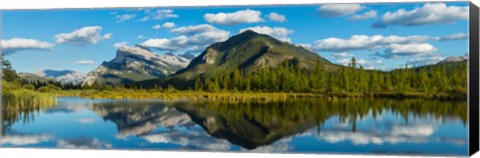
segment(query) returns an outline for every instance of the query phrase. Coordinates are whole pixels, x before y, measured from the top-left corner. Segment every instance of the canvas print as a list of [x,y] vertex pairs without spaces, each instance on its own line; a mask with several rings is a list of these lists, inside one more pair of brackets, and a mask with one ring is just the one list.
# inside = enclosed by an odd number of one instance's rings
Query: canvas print
[[469,2],[419,2],[415,3],[388,3],[218,6],[23,10],[1,10],[2,108],[1,147],[19,148],[101,149],[132,150],[193,151],[334,154],[362,154],[468,156],[467,86]]

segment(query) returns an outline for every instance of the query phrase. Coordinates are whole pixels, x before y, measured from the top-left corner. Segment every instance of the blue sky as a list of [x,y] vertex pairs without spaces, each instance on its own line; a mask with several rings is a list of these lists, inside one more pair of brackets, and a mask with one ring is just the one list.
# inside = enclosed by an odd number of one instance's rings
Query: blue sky
[[2,49],[7,59],[12,61],[14,69],[20,72],[33,72],[44,69],[62,70],[67,69],[88,72],[94,69],[104,61],[109,61],[115,57],[117,46],[133,46],[137,44],[151,48],[160,54],[167,52],[181,53],[190,52],[198,54],[207,46],[212,43],[225,40],[245,29],[252,29],[257,32],[270,35],[284,41],[301,45],[319,53],[323,57],[335,63],[345,64],[353,55],[364,68],[388,70],[408,64],[413,65],[433,64],[450,56],[462,56],[468,53],[468,2],[463,2],[447,3],[383,3],[361,4],[341,4],[270,6],[179,7],[171,8],[135,8],[44,10],[18,10],[2,11]]

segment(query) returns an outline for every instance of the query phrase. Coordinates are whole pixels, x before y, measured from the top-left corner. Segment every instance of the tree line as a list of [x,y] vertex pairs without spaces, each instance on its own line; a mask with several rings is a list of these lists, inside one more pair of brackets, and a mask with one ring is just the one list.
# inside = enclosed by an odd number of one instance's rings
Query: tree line
[[221,91],[249,91],[272,92],[303,92],[326,93],[368,93],[391,92],[446,92],[444,93],[457,92],[466,93],[467,85],[467,63],[462,63],[440,64],[432,66],[418,67],[414,66],[395,69],[389,72],[385,72],[377,70],[366,70],[360,65],[358,69],[354,56],[347,66],[342,66],[332,72],[325,69],[322,63],[318,59],[313,71],[309,71],[304,68],[299,68],[296,60],[285,62],[276,68],[265,68],[254,71],[250,71],[247,69],[227,69],[220,73],[216,73],[213,77],[205,75],[197,77],[194,84],[194,89],[198,91],[220,92]]

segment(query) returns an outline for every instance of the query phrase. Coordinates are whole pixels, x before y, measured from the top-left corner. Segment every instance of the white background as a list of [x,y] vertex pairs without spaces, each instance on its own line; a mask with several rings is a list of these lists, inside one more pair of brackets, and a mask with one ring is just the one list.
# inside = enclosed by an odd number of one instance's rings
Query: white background
[[[238,0],[234,1],[228,0],[178,0],[174,1],[170,0],[86,0],[2,0],[0,3],[0,9],[38,9],[61,8],[84,8],[139,7],[172,6],[189,6],[224,5],[249,5],[272,4],[301,4],[330,3],[343,3],[390,2],[415,2],[415,0],[394,0],[390,1],[386,0]],[[92,150],[40,149],[0,149],[0,156],[4,158],[63,158],[67,157],[72,158],[92,158],[97,157],[128,158],[155,158],[161,157],[172,158],[193,158],[205,157],[214,158],[222,158],[226,157],[231,158],[282,158],[293,157],[298,158],[329,157],[337,158],[354,157],[387,157],[387,156],[359,155],[336,155],[290,154],[262,154],[240,153],[227,153],[195,152],[175,152],[153,151],[127,151],[123,150],[119,151],[111,150]],[[473,157],[480,158],[480,154],[478,153]],[[455,1],[453,0],[440,0],[443,1]],[[400,157],[398,156],[388,156],[389,157]],[[401,156],[405,158],[410,156]]]

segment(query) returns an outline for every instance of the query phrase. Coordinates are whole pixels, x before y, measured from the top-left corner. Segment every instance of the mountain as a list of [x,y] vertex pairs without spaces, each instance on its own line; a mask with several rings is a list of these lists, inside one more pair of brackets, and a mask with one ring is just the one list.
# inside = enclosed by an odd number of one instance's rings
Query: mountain
[[439,62],[440,63],[446,63],[461,62],[466,61],[468,60],[468,56],[457,56],[459,57],[455,56],[451,56]]
[[113,122],[117,127],[119,134],[124,136],[135,135],[139,136],[144,135],[153,131],[161,127],[172,128],[176,126],[180,126],[187,127],[193,126],[194,124],[186,113],[180,112],[173,107],[161,102],[116,102],[114,103],[96,103],[89,105],[89,108],[97,113],[101,117],[105,120]]
[[167,53],[160,55],[153,52],[147,48],[138,45],[133,47],[122,47],[117,50],[116,58],[108,62],[104,62],[97,68],[88,74],[83,84],[91,85],[95,82],[109,84],[123,84],[143,80],[163,77],[167,76],[185,67],[190,63],[189,59],[171,53]]
[[180,55],[180,56],[190,60],[194,59],[196,56],[195,55],[188,52],[185,53]]
[[195,57],[187,67],[178,71],[170,77],[162,79],[156,79],[143,81],[138,83],[143,86],[150,86],[153,84],[159,84],[163,86],[172,84],[177,88],[187,88],[193,84],[193,80],[198,76],[205,75],[212,77],[217,73],[220,73],[224,71],[228,68],[237,68],[252,71],[263,68],[271,67],[275,68],[285,62],[291,62],[296,63],[295,66],[309,70],[313,69],[318,60],[328,70],[336,69],[338,66],[333,64],[315,53],[303,47],[294,45],[286,42],[283,42],[267,35],[257,33],[251,30],[247,30],[230,38],[223,42],[217,42],[207,47],[199,56]]
[[43,77],[33,73],[19,73],[18,76],[20,76],[21,79],[29,81],[37,81],[41,82],[56,81],[56,79],[47,77]]
[[39,81],[43,82],[50,81],[57,81],[63,84],[71,83],[74,84],[78,84],[82,83],[86,76],[86,74],[82,72],[70,70],[53,70],[47,69],[45,70],[40,70],[33,73],[19,73],[19,75],[22,79],[30,81]]

